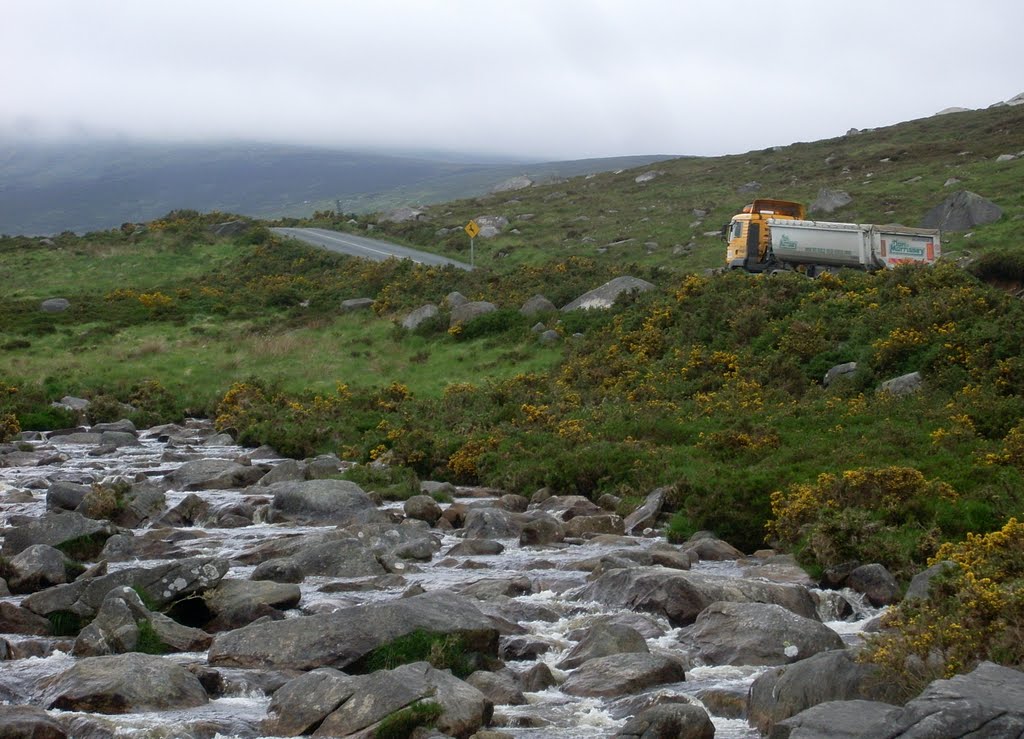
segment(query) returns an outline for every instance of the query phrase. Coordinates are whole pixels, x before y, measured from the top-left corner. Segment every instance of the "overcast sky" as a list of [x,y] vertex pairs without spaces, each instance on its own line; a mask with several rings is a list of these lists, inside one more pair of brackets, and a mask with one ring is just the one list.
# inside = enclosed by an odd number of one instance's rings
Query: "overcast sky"
[[559,159],[636,154],[722,154],[841,135],[850,127],[873,127],[926,116],[950,106],[981,108],[1024,92],[1024,3],[1019,0],[896,1],[550,0],[4,0],[0,28],[0,134],[115,134],[162,139],[235,138],[264,141],[490,152]]

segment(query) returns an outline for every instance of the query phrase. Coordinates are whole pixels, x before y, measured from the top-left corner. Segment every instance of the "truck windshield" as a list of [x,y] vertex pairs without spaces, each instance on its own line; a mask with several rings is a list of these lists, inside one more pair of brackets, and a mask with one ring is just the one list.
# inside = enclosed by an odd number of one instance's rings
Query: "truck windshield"
[[743,225],[743,221],[734,221],[732,224],[731,235],[730,240],[737,239],[742,235]]

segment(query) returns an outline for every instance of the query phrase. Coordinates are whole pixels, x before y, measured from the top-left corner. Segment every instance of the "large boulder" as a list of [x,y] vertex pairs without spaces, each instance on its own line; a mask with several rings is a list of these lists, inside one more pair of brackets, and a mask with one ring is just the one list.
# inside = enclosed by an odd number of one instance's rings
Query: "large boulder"
[[[875,735],[864,732],[866,722],[884,724],[900,713],[899,707],[877,702],[861,700],[850,700],[821,703],[775,725],[768,735],[768,739],[815,739],[819,737],[831,739],[866,739]],[[962,736],[950,734],[929,734],[923,736],[947,737]]]
[[774,583],[742,578],[724,578],[692,572],[658,567],[615,568],[603,574],[583,590],[579,597],[583,600],[591,600],[608,605],[656,614],[666,617],[673,626],[684,626],[693,623],[701,612],[713,603],[724,601],[755,603],[774,603],[806,618],[816,618],[816,605],[807,588],[796,585]]
[[448,592],[437,591],[399,600],[341,609],[332,613],[257,624],[216,636],[209,652],[209,662],[216,665],[307,670],[325,666],[343,669],[357,662],[375,649],[417,630],[440,634],[459,634],[473,650],[493,655],[497,653],[498,632],[491,621],[473,603],[471,599]]
[[46,514],[23,524],[4,530],[3,555],[12,556],[33,545],[44,544],[54,547],[61,548],[90,541],[94,543],[97,552],[105,540],[118,531],[110,522],[93,520],[72,511],[59,511]]
[[46,498],[46,506],[48,510],[62,510],[73,511],[81,504],[85,496],[91,490],[90,486],[67,481],[56,481],[47,489]]
[[715,728],[706,710],[700,706],[683,703],[675,703],[654,706],[629,719],[616,735],[616,739],[713,739],[715,735]]
[[157,646],[167,651],[202,651],[209,647],[211,637],[202,630],[185,626],[162,614],[149,611],[135,591],[127,586],[111,590],[105,598],[94,620],[81,631],[76,640],[72,651],[75,656],[97,656],[137,651],[142,645],[141,640],[144,634],[144,629],[148,629],[159,642]]
[[494,303],[483,301],[474,301],[461,304],[452,308],[450,316],[450,326],[452,327],[470,322],[479,317],[496,311],[497,307]]
[[268,735],[289,737],[312,733],[326,717],[352,696],[358,679],[331,668],[320,668],[301,675],[287,682],[274,693],[268,708],[269,717],[264,723],[263,729]]
[[58,721],[41,708],[27,705],[0,705],[0,739],[66,739],[67,735],[64,729]]
[[0,634],[46,635],[50,633],[51,627],[49,620],[13,603],[6,601],[0,601]]
[[105,575],[53,587],[30,595],[23,602],[24,606],[35,613],[45,615],[63,611],[88,619],[95,616],[108,592],[116,588],[127,587],[143,592],[151,605],[156,608],[163,608],[182,598],[215,587],[230,568],[227,560],[209,557],[194,557],[165,563],[151,567],[135,567],[122,569]]
[[475,220],[480,229],[479,237],[484,239],[496,236],[505,228],[509,225],[509,221],[505,216],[495,215],[482,215],[476,217]]
[[258,481],[265,472],[262,468],[222,459],[201,459],[185,463],[165,477],[165,482],[173,489],[188,491],[232,489],[246,487]]
[[905,704],[901,711],[870,721],[865,727],[866,735],[876,736],[1014,737],[1024,735],[1024,672],[984,661],[970,673],[931,683],[918,697]]
[[795,663],[766,671],[756,678],[749,690],[747,712],[749,722],[764,734],[770,732],[773,725],[813,706],[830,701],[848,701],[861,700],[887,702],[887,686],[879,679],[877,666],[859,662],[854,651],[845,649],[821,652]]
[[649,653],[647,642],[637,630],[629,626],[612,622],[599,623],[588,629],[583,639],[579,641],[557,665],[560,670],[573,669],[592,659],[625,653]]
[[79,660],[65,672],[42,682],[44,705],[52,709],[114,714],[193,708],[208,703],[208,697],[198,678],[184,667],[168,659],[139,653],[121,655],[90,657]]
[[272,507],[275,512],[294,522],[315,525],[348,525],[354,523],[384,522],[388,517],[378,509],[372,500],[357,483],[345,480],[324,479],[293,482],[282,482],[268,486],[267,491],[273,498]]
[[670,683],[682,682],[685,678],[684,668],[680,662],[667,656],[644,653],[621,653],[589,660],[571,674],[561,686],[561,690],[570,695],[592,697],[619,697],[636,693],[652,686]]
[[858,566],[850,573],[846,581],[846,586],[857,592],[865,595],[873,606],[880,607],[892,604],[900,599],[900,587],[894,576],[882,565],[877,563]]
[[6,580],[11,591],[17,593],[28,593],[67,582],[66,557],[58,550],[46,544],[37,544],[27,548],[7,561]]
[[356,734],[363,736],[379,736],[378,729],[383,721],[403,710],[418,704],[433,704],[439,707],[439,713],[432,723],[444,736],[469,737],[489,722],[493,711],[493,704],[477,689],[446,671],[437,670],[424,661],[401,666],[391,670],[382,670],[357,679],[351,696],[326,718],[314,734],[319,737],[338,737]]
[[283,615],[283,611],[294,608],[298,605],[301,599],[301,589],[295,584],[256,580],[222,580],[216,587],[205,592],[204,599],[207,608],[213,615],[213,625],[207,628],[237,628],[248,624],[263,616]]
[[471,509],[467,512],[464,527],[464,537],[469,538],[500,539],[518,538],[522,532],[523,525],[519,516],[498,508],[483,507]]
[[966,231],[976,226],[998,221],[1002,216],[1002,210],[996,204],[973,192],[962,190],[952,194],[941,203],[927,212],[922,221],[922,227],[941,229],[947,231]]
[[519,312],[525,316],[531,317],[540,314],[557,312],[557,307],[547,298],[543,295],[537,294],[528,299],[521,307]]
[[721,602],[709,606],[697,617],[692,636],[703,660],[712,665],[774,665],[785,664],[824,651],[844,648],[840,636],[819,621],[799,616],[776,604]]
[[[282,570],[289,571],[293,569],[304,577],[309,576],[340,577],[359,577],[385,574],[385,570],[371,550],[363,542],[353,538],[346,539],[333,539],[300,547],[295,554],[286,558],[268,560],[259,564],[253,574],[253,578],[259,580],[265,575]],[[266,578],[281,581],[278,577]]]
[[627,276],[621,276],[611,280],[603,285],[584,294],[562,307],[561,312],[568,312],[576,310],[605,309],[612,307],[616,300],[620,295],[637,292],[645,292],[656,287],[651,283],[638,278]]

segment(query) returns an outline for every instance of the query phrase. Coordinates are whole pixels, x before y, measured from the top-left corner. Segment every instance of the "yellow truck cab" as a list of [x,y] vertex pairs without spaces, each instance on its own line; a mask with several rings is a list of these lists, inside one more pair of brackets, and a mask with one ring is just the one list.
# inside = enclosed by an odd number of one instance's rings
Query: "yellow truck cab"
[[806,212],[803,204],[789,201],[770,199],[756,199],[744,208],[743,212],[733,217],[728,225],[723,228],[723,234],[727,244],[727,266],[731,269],[743,269],[750,272],[762,272],[771,268],[770,259],[771,236],[767,224],[768,219],[806,220]]

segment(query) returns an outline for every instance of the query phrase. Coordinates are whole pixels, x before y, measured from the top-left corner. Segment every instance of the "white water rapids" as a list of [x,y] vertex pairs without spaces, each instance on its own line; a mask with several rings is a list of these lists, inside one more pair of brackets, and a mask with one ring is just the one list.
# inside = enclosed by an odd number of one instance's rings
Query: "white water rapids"
[[[540,658],[559,680],[568,673],[555,667],[576,642],[569,635],[587,627],[598,615],[621,616],[627,612],[574,598],[586,583],[589,571],[572,568],[573,563],[622,550],[626,544],[643,549],[665,539],[653,537],[603,544],[561,545],[553,547],[520,547],[516,540],[502,540],[503,554],[449,557],[446,551],[463,540],[449,532],[437,532],[443,546],[430,562],[415,562],[388,587],[358,587],[372,578],[307,578],[301,583],[302,601],[288,618],[399,597],[412,585],[432,592],[485,578],[524,576],[532,582],[532,594],[517,597],[523,613],[537,613],[538,620],[519,622],[531,638],[550,646]],[[749,686],[765,667],[701,666],[695,662],[682,683],[657,686],[638,695],[614,699],[580,698],[562,693],[557,687],[526,694],[526,706],[496,705],[494,728],[524,739],[612,736],[655,696],[718,696],[717,707],[709,706],[717,737],[759,737],[739,715]],[[207,458],[236,459],[248,453],[238,446],[204,446],[201,441],[211,431],[206,423],[192,422],[187,442],[158,440],[158,433],[140,432],[141,445],[98,456],[89,456],[95,447],[59,443],[59,439],[23,442],[23,450],[51,450],[56,456],[49,465],[0,468],[0,526],[8,526],[12,516],[39,516],[46,512],[46,487],[59,480],[89,484],[114,476],[161,478],[187,460]],[[270,698],[244,670],[218,668],[227,687],[226,694],[195,710],[94,717],[118,737],[212,737],[246,739],[258,737]],[[40,700],[38,683],[67,669],[75,660],[68,654],[73,640],[0,634],[18,653],[36,655],[0,662],[0,702],[32,704]],[[283,524],[258,523],[238,528],[202,528],[199,536],[174,543],[185,556],[216,556],[231,560],[270,538],[324,530]],[[853,593],[818,592],[820,617],[848,643],[857,643],[864,619],[876,614]],[[685,632],[650,614],[642,614],[649,624],[645,634],[651,652],[687,655],[679,637]],[[735,562],[699,562],[692,570],[725,578],[752,577],[745,561]],[[199,492],[214,510],[254,498],[251,490]],[[205,652],[168,655],[182,664],[206,664]],[[233,562],[226,578],[247,579],[254,568]],[[159,560],[110,562],[110,569],[155,565]],[[175,505],[188,493],[172,490],[167,492],[167,507]],[[508,667],[521,673],[535,662],[514,661]],[[838,612],[849,603],[856,615],[841,621]],[[0,599],[18,604],[24,596],[12,595]],[[400,510],[400,503],[384,506]]]

